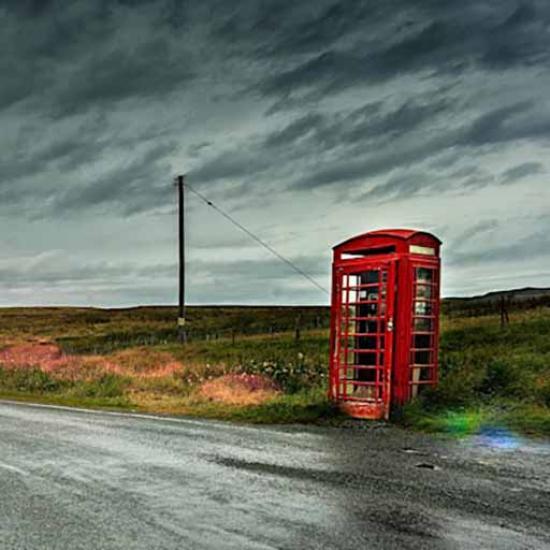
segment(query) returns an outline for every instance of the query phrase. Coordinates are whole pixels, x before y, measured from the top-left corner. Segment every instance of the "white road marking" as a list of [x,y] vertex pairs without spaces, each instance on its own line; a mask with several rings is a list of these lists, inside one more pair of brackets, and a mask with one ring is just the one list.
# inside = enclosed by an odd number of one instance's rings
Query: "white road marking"
[[6,463],[0,462],[0,468],[10,471],[16,472],[17,473],[23,476],[27,476],[30,474],[29,473],[19,468]]
[[[222,426],[226,424],[211,420],[196,420],[185,418],[166,417],[157,415],[131,412],[122,412],[94,409],[90,409],[77,407],[27,402],[0,399],[0,405],[6,405],[33,408],[39,408],[65,411],[99,415],[106,415],[127,418],[127,417],[134,418],[171,422],[186,424],[202,425],[207,424],[216,424]],[[236,426],[240,428],[245,426]]]
[[[6,405],[32,408],[36,408],[83,413],[93,415],[106,415],[114,417],[150,420],[202,427],[207,426],[226,429],[226,428],[237,429],[244,432],[250,432],[257,433],[259,430],[264,431],[270,427],[257,427],[207,419],[200,419],[180,418],[168,416],[160,416],[152,414],[148,414],[132,412],[122,412],[83,408],[59,405],[43,404],[0,399],[0,405]],[[306,437],[313,439],[320,437],[316,434],[300,430],[295,432],[289,432],[290,436],[299,434],[301,438]]]

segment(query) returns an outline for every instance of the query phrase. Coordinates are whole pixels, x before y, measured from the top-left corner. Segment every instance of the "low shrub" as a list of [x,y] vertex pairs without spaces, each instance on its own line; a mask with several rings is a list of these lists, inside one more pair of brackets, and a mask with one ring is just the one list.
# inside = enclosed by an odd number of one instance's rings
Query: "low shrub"
[[18,369],[12,368],[0,367],[0,389],[7,391],[14,391],[28,393],[41,393],[56,392],[63,388],[64,384],[60,381],[55,379],[45,372],[36,367]]
[[12,368],[0,367],[0,391],[7,393],[65,395],[74,397],[95,398],[115,398],[123,395],[128,384],[128,379],[119,375],[110,373],[103,374],[97,378],[74,380],[65,380],[56,378],[37,367],[19,368]]
[[287,393],[291,394],[308,389],[317,387],[323,384],[326,377],[327,366],[313,359],[307,358],[303,353],[299,353],[293,358],[287,359],[280,358],[272,360],[262,361],[258,361],[252,360],[245,362],[242,366],[243,371],[250,374],[258,374],[267,376],[273,380]]
[[122,396],[129,384],[129,379],[113,373],[106,373],[95,379],[87,380],[75,382],[71,390],[72,395],[93,398],[113,398]]

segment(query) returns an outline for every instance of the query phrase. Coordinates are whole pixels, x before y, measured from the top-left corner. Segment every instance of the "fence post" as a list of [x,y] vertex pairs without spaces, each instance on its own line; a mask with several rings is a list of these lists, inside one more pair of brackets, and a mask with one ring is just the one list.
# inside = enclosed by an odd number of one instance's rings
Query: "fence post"
[[295,341],[299,341],[301,337],[301,313],[299,313],[296,318],[295,327]]
[[505,299],[504,295],[502,295],[500,301],[500,325],[501,329],[504,329],[509,323],[508,305],[506,300]]

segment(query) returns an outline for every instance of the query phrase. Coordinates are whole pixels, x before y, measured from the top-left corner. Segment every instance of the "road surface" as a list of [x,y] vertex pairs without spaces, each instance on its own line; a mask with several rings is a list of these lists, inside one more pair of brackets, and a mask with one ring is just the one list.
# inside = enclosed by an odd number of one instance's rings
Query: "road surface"
[[104,550],[117,549],[259,549],[496,548],[501,549],[550,548],[550,452],[547,444],[490,436],[458,441],[416,434],[380,425],[369,429],[241,426],[215,422],[53,408],[0,402],[0,549]]

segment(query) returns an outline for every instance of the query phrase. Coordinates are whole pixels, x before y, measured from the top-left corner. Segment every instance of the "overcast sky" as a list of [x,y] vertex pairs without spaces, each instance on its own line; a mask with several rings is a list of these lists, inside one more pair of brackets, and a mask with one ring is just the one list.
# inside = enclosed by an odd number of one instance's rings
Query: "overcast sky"
[[[175,191],[170,180],[184,171],[190,183],[328,288],[332,245],[353,235],[381,227],[413,227],[433,232],[443,240],[443,295],[468,295],[504,288],[550,285],[550,2],[546,0],[303,0],[192,0],[110,1],[0,0],[0,305],[71,304],[116,306],[177,301]],[[327,297],[191,195],[188,202],[189,298],[192,303],[327,303]]]

